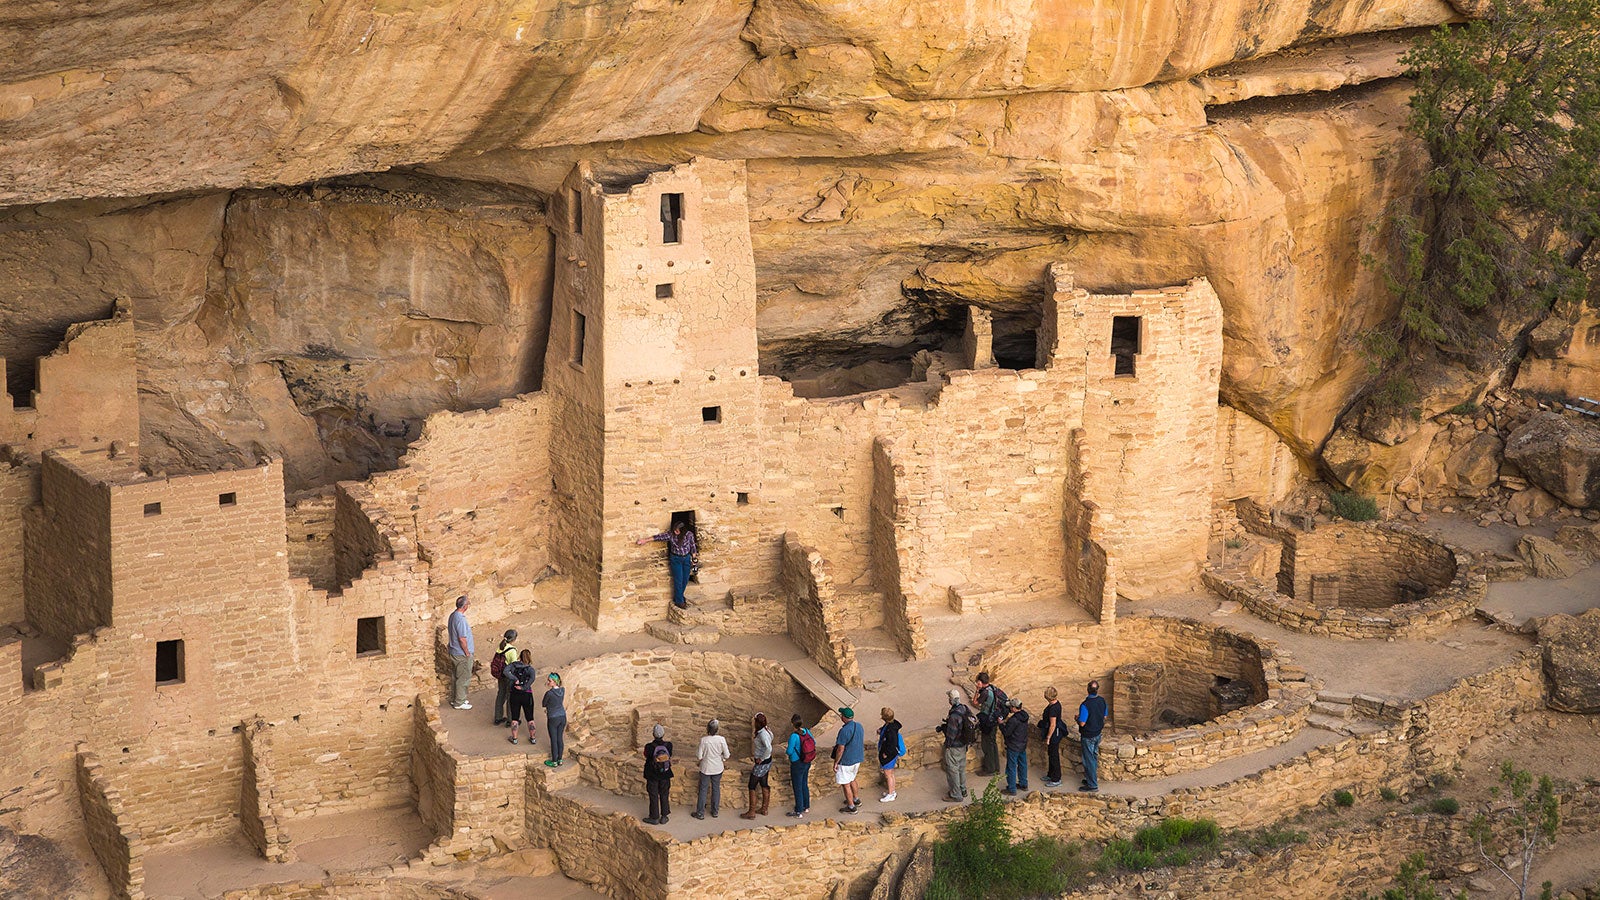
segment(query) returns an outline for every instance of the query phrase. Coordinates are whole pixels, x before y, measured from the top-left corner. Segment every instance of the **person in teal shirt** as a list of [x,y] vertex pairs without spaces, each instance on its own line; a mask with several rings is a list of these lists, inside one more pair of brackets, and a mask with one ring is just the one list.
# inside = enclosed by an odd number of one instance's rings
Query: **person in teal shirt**
[[845,804],[839,811],[851,814],[858,813],[860,804],[858,790],[855,783],[860,766],[864,759],[864,728],[854,720],[853,708],[841,707],[838,711],[844,721],[837,735],[833,751],[836,783],[841,786],[845,799]]

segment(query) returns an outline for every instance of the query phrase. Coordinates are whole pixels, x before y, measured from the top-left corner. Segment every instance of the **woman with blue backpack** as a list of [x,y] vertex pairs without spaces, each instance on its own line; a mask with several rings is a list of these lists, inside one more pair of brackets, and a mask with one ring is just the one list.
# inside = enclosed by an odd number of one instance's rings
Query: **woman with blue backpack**
[[878,753],[880,766],[885,782],[885,792],[880,798],[880,802],[887,803],[896,801],[896,771],[898,760],[907,752],[901,731],[901,724],[896,720],[893,708],[886,707],[881,710],[881,717],[884,723],[878,731]]

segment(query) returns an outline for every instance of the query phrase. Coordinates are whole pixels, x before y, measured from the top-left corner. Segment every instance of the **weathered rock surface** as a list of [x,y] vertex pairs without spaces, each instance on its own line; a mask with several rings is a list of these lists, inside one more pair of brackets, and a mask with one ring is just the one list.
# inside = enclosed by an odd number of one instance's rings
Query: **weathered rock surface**
[[1539,624],[1539,638],[1542,646],[1543,668],[1550,685],[1549,707],[1560,711],[1588,714],[1600,712],[1600,610],[1591,610],[1578,617],[1558,615],[1542,619]]
[[55,842],[35,834],[21,834],[0,824],[0,898],[59,898],[63,900],[86,900],[105,893],[103,883],[97,890],[92,884],[82,862]]
[[1550,412],[1543,412],[1534,416],[1507,437],[1505,457],[1518,465],[1530,480],[1571,506],[1583,508],[1600,508],[1600,424]]
[[1498,435],[1490,432],[1481,432],[1450,455],[1445,465],[1445,472],[1449,485],[1460,495],[1473,496],[1492,486],[1498,480],[1504,444]]
[[1582,566],[1567,555],[1560,546],[1550,539],[1534,535],[1524,535],[1519,540],[1517,546],[1517,554],[1526,564],[1535,577],[1551,579],[1564,579],[1570,577],[1580,571]]

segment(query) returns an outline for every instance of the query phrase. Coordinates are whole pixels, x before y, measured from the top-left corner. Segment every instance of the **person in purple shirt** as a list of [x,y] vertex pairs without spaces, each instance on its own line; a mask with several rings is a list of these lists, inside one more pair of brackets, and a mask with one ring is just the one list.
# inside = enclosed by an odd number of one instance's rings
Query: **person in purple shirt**
[[672,582],[673,602],[680,609],[688,607],[685,590],[694,569],[698,564],[698,546],[695,531],[682,519],[674,522],[669,531],[636,541],[637,545],[653,542],[666,542],[668,550],[668,559]]

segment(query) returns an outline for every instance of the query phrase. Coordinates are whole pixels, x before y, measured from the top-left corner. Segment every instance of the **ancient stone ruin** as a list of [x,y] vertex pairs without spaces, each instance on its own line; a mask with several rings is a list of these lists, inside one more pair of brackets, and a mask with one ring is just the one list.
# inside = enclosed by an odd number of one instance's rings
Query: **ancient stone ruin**
[[[1371,264],[1381,211],[1415,197],[1424,154],[1402,128],[1410,86],[1400,57],[1421,31],[1478,13],[1436,1],[1251,8],[950,8],[924,3],[461,4],[74,11],[46,0],[0,26],[0,340],[0,682],[0,896],[116,898],[912,898],[934,878],[934,845],[967,807],[944,797],[946,691],[972,701],[980,672],[1024,703],[1033,786],[1005,806],[1012,833],[1097,846],[1173,816],[1208,818],[1235,836],[1353,804],[1425,799],[1533,722],[1567,736],[1591,727],[1600,548],[1600,407],[1593,305],[1542,311],[1501,371],[1440,377],[1410,416],[1377,422],[1363,338],[1396,315],[1395,295]],[[1324,896],[1381,889],[1413,848],[1429,850],[1436,880],[1465,888],[1475,876],[1466,828],[1394,809],[1387,820],[1337,821],[1287,856],[1240,848],[1226,863],[1129,878],[1095,871],[1082,896]],[[499,722],[490,660],[508,631],[544,681],[559,674],[570,724],[558,766],[542,710],[517,744]],[[1053,688],[1071,719],[1090,679],[1110,703],[1096,793],[1076,791],[1081,737],[1068,727],[1063,784],[1046,786],[1039,717]],[[867,731],[861,810],[843,811],[828,752],[849,708]],[[696,742],[714,718],[731,747],[720,816],[697,820]],[[670,820],[646,824],[642,751],[659,724],[677,747]],[[771,811],[741,820],[758,712],[776,734]],[[816,735],[812,812],[790,818],[789,716]],[[453,705],[449,617],[463,596],[476,642],[468,706]],[[690,527],[700,550],[686,608],[675,606],[660,532]],[[1600,804],[1593,758],[1563,763],[1564,836]],[[884,708],[904,725],[897,798],[883,801],[874,741]],[[1553,869],[1577,889],[1580,848]],[[972,786],[987,784],[977,746],[966,757]]]

